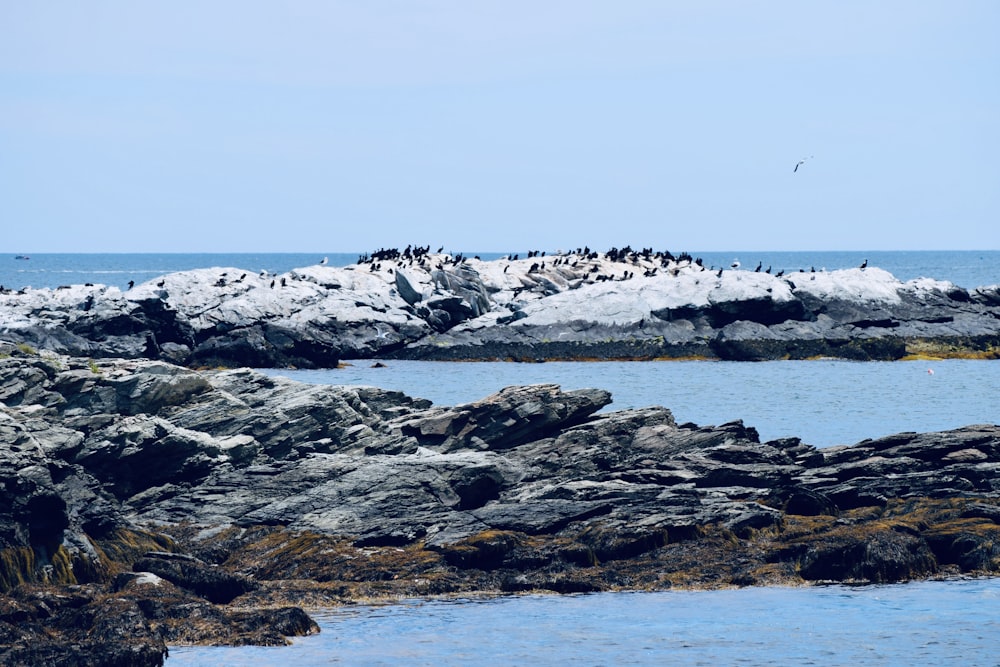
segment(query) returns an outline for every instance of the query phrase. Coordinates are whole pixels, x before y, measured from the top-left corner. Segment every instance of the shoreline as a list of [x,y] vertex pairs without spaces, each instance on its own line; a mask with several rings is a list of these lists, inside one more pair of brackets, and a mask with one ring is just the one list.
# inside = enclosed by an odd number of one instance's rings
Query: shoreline
[[[0,459],[2,533],[0,549],[0,656],[11,662],[43,662],[83,644],[97,656],[134,649],[151,666],[169,643],[279,645],[318,628],[305,610],[367,600],[543,591],[570,593],[925,580],[942,576],[1000,574],[994,547],[1000,536],[1000,425],[974,425],[941,432],[905,433],[818,449],[791,437],[761,442],[755,430],[738,421],[716,426],[677,423],[662,406],[601,412],[612,401],[609,392],[597,389],[563,391],[556,385],[512,386],[470,404],[443,406],[374,387],[309,385],[244,369],[198,372],[156,361],[32,356],[8,345],[11,356],[0,360],[0,429],[9,446]],[[91,623],[102,624],[130,641],[100,642]]]

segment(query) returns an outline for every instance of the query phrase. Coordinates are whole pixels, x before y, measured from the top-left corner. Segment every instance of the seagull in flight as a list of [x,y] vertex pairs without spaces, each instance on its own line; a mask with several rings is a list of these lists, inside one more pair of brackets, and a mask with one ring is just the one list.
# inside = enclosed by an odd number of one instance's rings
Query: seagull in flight
[[805,158],[803,158],[797,162],[793,170],[793,173],[797,172],[798,168],[802,165],[809,159],[810,159],[814,156],[810,155],[809,157]]
[[376,340],[383,339],[387,339],[389,332],[387,331],[383,331],[380,327],[376,325]]

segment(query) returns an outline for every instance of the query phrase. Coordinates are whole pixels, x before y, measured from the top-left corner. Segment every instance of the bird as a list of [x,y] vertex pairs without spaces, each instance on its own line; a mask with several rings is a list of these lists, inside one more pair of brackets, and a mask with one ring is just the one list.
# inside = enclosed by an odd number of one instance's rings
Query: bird
[[321,265],[326,265],[328,262],[328,257],[323,257],[323,259],[318,263]]
[[755,269],[755,272],[760,272],[760,271],[762,267],[762,262],[759,262],[759,263]]
[[863,270],[867,267],[868,261],[869,260],[865,259],[859,268],[862,270]]
[[731,269],[735,270],[739,268],[741,265],[740,261],[736,258],[731,265]]
[[797,172],[798,168],[802,165],[809,159],[810,159],[814,156],[810,155],[809,157],[805,158],[803,158],[797,162],[793,170],[793,173]]
[[376,340],[383,339],[387,339],[388,333],[387,331],[383,331],[380,327],[376,325]]
[[128,289],[132,289],[134,286],[134,280],[129,280],[128,283]]

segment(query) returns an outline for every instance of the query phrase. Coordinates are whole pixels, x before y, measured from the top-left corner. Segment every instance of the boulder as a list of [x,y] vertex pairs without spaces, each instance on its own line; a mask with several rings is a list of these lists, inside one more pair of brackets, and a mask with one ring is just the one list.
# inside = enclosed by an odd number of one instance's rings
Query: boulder
[[230,602],[237,597],[255,589],[256,585],[248,579],[209,565],[192,556],[167,552],[149,552],[133,564],[133,571],[141,573],[150,573],[192,592],[214,603],[223,604]]

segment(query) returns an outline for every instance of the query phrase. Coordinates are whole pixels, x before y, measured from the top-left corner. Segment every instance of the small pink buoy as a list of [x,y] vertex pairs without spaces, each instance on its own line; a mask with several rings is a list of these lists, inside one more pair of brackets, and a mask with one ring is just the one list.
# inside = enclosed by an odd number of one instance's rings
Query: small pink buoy
[[930,375],[932,375],[934,374],[934,370],[932,369],[927,369],[927,373]]

